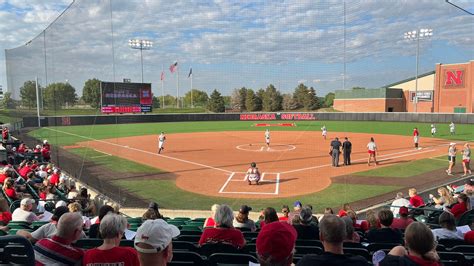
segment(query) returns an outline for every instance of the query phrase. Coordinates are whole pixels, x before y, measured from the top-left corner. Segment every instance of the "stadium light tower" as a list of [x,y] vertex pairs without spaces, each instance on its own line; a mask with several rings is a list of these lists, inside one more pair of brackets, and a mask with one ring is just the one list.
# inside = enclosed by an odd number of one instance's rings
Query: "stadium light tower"
[[418,81],[419,59],[419,47],[420,39],[425,39],[430,38],[433,34],[433,30],[431,29],[421,29],[417,30],[411,31],[404,33],[404,39],[411,40],[416,40],[417,44],[416,53],[416,66],[415,87],[415,95],[413,100],[414,102],[414,112],[417,112],[418,94]]
[[138,49],[140,50],[141,66],[141,74],[142,80],[141,78],[142,83],[144,82],[143,73],[143,50],[149,50],[152,48],[153,44],[153,42],[148,40],[138,39],[133,39],[129,40],[129,46],[133,49]]

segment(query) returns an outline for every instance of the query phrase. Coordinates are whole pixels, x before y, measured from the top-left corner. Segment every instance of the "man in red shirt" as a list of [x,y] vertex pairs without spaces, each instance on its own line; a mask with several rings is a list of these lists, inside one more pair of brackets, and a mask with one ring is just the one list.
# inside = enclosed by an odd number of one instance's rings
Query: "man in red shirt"
[[409,195],[410,197],[409,202],[410,200],[410,205],[416,208],[421,207],[419,206],[424,206],[425,204],[422,198],[418,195],[417,194],[417,190],[414,188],[410,188],[409,191]]
[[53,173],[49,178],[50,184],[55,185],[53,186],[57,186],[58,183],[59,185],[60,175],[61,174],[59,169],[57,168],[56,167],[53,171]]
[[51,238],[45,238],[38,241],[34,247],[36,264],[37,266],[50,265],[80,265],[83,257],[84,253],[81,249],[73,247],[71,244],[79,239],[82,235],[83,221],[81,214],[76,212],[77,213],[67,213],[62,215],[58,222],[56,234]]
[[419,149],[418,142],[419,144],[419,132],[417,128],[415,127],[413,131],[413,138],[415,146],[415,149]]
[[413,222],[414,220],[408,217],[409,211],[407,207],[402,206],[401,208],[400,206],[399,212],[400,218],[394,218],[392,223],[391,228],[403,230],[405,230],[407,226]]
[[33,163],[29,162],[25,164],[18,172],[21,177],[25,178],[25,180],[27,179],[27,175],[31,172],[32,172],[32,164]]

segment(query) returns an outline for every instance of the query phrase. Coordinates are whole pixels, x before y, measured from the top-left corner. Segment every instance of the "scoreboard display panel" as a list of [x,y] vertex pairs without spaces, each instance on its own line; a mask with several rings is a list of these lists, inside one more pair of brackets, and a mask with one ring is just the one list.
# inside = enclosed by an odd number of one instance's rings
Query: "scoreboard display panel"
[[151,83],[132,83],[110,82],[101,82],[101,113],[144,113],[152,111],[152,98]]

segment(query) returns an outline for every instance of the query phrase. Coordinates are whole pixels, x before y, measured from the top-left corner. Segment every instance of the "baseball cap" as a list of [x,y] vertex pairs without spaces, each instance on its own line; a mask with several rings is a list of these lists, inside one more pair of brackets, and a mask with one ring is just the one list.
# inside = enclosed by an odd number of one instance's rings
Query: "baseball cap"
[[294,203],[294,207],[301,207],[302,205],[303,204],[299,201],[297,201]]
[[246,205],[242,205],[239,211],[240,213],[244,214],[248,214],[252,209],[251,207]]
[[408,215],[409,211],[407,207],[403,206],[401,208],[400,206],[399,212],[400,216],[404,215]]
[[[145,253],[158,253],[165,249],[171,242],[173,238],[177,237],[180,233],[179,229],[175,226],[167,223],[161,219],[154,220],[147,220],[137,229],[137,233],[134,240],[135,248],[138,252]],[[141,248],[136,245],[139,243],[144,243],[149,245],[153,247],[154,249]]]
[[30,204],[34,204],[35,202],[35,200],[31,198],[25,198],[21,200],[20,204],[26,206]]
[[293,226],[287,223],[275,221],[265,225],[259,233],[256,242],[256,246],[257,254],[265,258],[271,257],[271,261],[281,261],[290,256],[295,246],[295,242],[297,238],[297,233]]
[[311,222],[312,218],[312,212],[310,208],[306,207],[303,207],[299,215],[302,222],[308,223]]

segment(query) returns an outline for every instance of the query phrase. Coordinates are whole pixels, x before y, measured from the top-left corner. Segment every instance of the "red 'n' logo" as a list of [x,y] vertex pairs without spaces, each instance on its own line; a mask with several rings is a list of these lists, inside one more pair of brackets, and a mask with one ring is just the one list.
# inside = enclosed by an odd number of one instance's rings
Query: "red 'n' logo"
[[445,86],[462,86],[463,84],[463,77],[464,71],[460,70],[455,70],[457,71],[446,71],[445,84]]

